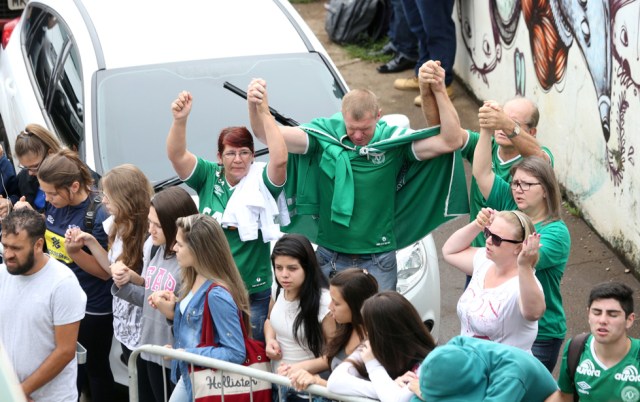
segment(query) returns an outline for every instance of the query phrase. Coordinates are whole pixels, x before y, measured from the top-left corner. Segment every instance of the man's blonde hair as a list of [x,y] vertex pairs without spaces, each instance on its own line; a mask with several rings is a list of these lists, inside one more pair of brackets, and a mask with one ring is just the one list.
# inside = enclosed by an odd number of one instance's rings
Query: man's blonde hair
[[373,117],[377,117],[380,110],[378,99],[376,95],[372,91],[365,89],[355,89],[348,92],[344,97],[342,101],[342,111],[343,115],[348,115],[356,120],[360,120],[364,118],[370,113]]

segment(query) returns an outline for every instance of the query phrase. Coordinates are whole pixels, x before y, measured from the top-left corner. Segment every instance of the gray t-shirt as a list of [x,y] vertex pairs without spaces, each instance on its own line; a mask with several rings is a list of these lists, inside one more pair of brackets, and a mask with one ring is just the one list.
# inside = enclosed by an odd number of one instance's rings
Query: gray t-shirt
[[[21,383],[31,375],[55,349],[55,327],[80,321],[84,318],[86,303],[86,296],[73,272],[67,266],[48,256],[48,261],[42,269],[33,275],[9,275],[4,264],[0,265],[0,340],[5,347],[9,359]],[[74,357],[55,378],[31,394],[31,398],[39,402],[54,401],[77,401],[76,379],[77,375],[77,362]]]

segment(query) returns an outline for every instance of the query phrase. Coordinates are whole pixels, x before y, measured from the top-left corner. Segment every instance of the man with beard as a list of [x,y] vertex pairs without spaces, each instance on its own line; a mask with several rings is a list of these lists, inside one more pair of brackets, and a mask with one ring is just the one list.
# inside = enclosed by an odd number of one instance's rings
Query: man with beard
[[45,241],[45,221],[41,214],[27,208],[11,211],[2,222],[2,238],[5,266],[0,266],[0,341],[5,347],[9,360],[21,383],[22,389],[28,399],[38,401],[77,401],[78,396],[76,387],[77,365],[75,360],[76,344],[80,322],[84,316],[86,296],[73,272],[64,265],[43,252]]

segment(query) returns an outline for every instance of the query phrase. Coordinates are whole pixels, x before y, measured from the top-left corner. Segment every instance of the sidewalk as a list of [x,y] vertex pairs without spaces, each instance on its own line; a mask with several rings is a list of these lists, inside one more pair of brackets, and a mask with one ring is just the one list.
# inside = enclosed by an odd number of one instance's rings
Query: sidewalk
[[[640,282],[630,273],[619,259],[587,224],[580,219],[571,215],[563,207],[563,217],[570,231],[572,240],[572,250],[562,284],[563,301],[568,321],[568,337],[588,330],[586,304],[589,291],[593,285],[606,281],[621,281],[635,289],[636,314],[640,313]],[[368,88],[377,94],[380,99],[384,114],[399,113],[409,116],[412,127],[419,128],[425,124],[420,108],[413,106],[413,100],[418,93],[411,91],[400,91],[393,89],[393,81],[398,78],[411,76],[411,71],[394,74],[379,74],[375,68],[378,64],[350,58],[344,49],[330,41],[324,29],[324,1],[317,1],[309,4],[296,4],[295,7],[323,44],[347,82],[350,88]],[[440,268],[442,304],[440,342],[445,342],[460,332],[456,311],[456,305],[464,284],[464,275],[440,259]],[[458,112],[463,127],[478,131],[477,114],[479,103],[457,79],[454,83],[454,97],[453,102]],[[464,217],[443,225],[433,233],[437,248],[441,246],[451,233],[466,223],[468,218]],[[630,332],[631,337],[640,337],[640,325],[635,325]]]

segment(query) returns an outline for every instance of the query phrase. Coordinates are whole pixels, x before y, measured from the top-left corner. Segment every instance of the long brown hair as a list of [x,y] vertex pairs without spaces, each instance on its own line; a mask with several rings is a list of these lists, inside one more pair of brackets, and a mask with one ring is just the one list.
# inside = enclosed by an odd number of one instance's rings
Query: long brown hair
[[164,258],[167,259],[174,255],[173,247],[175,243],[177,229],[176,220],[181,217],[198,214],[198,209],[192,198],[187,191],[180,187],[175,186],[163,190],[155,194],[151,200],[151,206],[155,209],[159,222],[162,231],[166,241],[165,245]]
[[113,244],[117,235],[122,239],[122,253],[117,257],[117,261],[122,261],[125,265],[139,274],[142,270],[143,254],[143,245],[147,236],[148,218],[151,197],[153,196],[153,188],[148,179],[140,169],[131,164],[123,164],[112,169],[105,174],[101,181],[101,186],[109,201],[115,208],[114,223],[109,233],[109,245]]
[[403,296],[395,291],[385,291],[374,295],[365,301],[362,308],[362,314],[372,352],[376,358],[385,369],[391,378],[395,378],[414,368],[418,364],[435,348],[436,344],[426,326],[422,321],[418,313],[411,303]]
[[243,314],[244,323],[248,334],[251,333],[250,317],[249,296],[233,258],[228,242],[221,227],[211,216],[203,214],[196,214],[177,219],[177,226],[184,236],[185,245],[190,251],[195,261],[194,267],[181,267],[182,285],[180,296],[180,300],[184,299],[194,284],[198,274],[221,285],[227,289],[231,295],[238,308]]
[[336,323],[336,334],[327,344],[325,354],[329,363],[347,344],[354,330],[362,341],[366,336],[361,310],[364,301],[378,292],[378,283],[376,279],[365,270],[358,268],[349,268],[336,274],[330,281],[330,286],[336,289],[341,295],[351,311],[351,323]]

